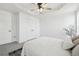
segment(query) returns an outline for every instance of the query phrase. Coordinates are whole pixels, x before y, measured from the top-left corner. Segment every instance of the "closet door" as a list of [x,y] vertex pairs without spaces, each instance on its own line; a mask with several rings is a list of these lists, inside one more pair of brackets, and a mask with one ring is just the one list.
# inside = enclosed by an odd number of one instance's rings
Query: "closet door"
[[19,40],[20,44],[22,42],[24,42],[31,39],[35,38],[39,36],[39,23],[38,19],[35,18],[31,16],[26,14],[27,13],[20,13],[19,16]]
[[11,42],[11,14],[5,11],[1,11],[0,9],[0,45],[5,44]]
[[33,18],[30,20],[31,27],[30,25],[31,28],[30,33],[31,31],[31,36],[34,38],[36,38],[40,36],[40,30],[39,19]]

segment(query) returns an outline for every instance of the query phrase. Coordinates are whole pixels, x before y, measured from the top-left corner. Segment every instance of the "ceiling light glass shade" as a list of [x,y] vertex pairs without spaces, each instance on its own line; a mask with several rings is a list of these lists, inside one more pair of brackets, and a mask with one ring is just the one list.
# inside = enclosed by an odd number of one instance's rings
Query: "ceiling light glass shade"
[[44,12],[43,11],[43,9],[41,8],[36,10],[40,13]]
[[44,10],[41,8],[40,7],[39,12],[42,12]]
[[43,3],[42,6],[42,8],[46,8],[47,7],[47,3]]

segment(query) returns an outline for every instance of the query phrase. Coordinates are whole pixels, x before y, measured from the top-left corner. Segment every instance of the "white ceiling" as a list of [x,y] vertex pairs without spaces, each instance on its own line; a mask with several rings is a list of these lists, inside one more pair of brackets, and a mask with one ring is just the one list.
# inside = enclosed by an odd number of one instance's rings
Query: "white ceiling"
[[[38,15],[40,14],[36,11],[31,11],[31,9],[34,9],[34,5],[31,3],[0,3],[0,9],[5,10],[12,12],[16,12],[23,11],[29,14],[34,15]],[[47,11],[46,13],[43,13],[48,15],[51,14],[55,14],[53,15],[61,14],[65,13],[72,12],[79,9],[79,4],[77,3],[65,3],[67,4],[63,3],[48,3],[47,7],[53,8],[52,9],[51,11]],[[53,10],[53,9],[57,8],[58,8],[62,5],[63,5],[61,9],[54,11]]]

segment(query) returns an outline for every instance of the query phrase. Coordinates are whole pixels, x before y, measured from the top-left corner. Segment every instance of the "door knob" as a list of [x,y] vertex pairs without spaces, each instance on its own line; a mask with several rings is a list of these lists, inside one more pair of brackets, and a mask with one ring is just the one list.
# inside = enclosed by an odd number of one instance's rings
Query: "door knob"
[[34,29],[31,29],[31,31],[34,31]]
[[11,32],[11,30],[8,31]]

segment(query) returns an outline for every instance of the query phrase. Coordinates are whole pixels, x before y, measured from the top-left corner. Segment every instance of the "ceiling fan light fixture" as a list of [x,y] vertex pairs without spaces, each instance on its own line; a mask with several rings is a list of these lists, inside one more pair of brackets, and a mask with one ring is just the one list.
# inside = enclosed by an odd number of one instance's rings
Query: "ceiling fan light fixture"
[[46,8],[47,7],[47,3],[43,3],[42,6],[42,8]]
[[41,13],[42,11],[43,13],[43,9],[41,8],[36,10]]
[[[33,3],[34,6],[35,4],[35,9],[36,11],[34,12],[38,11],[36,12],[43,13],[49,10],[52,10],[50,7],[50,9],[47,7],[47,3]],[[33,8],[33,10],[34,10],[34,9]]]
[[40,7],[39,12],[43,12],[43,9],[41,8]]
[[41,14],[43,12],[47,5],[46,3],[38,3],[37,2],[38,10]]

